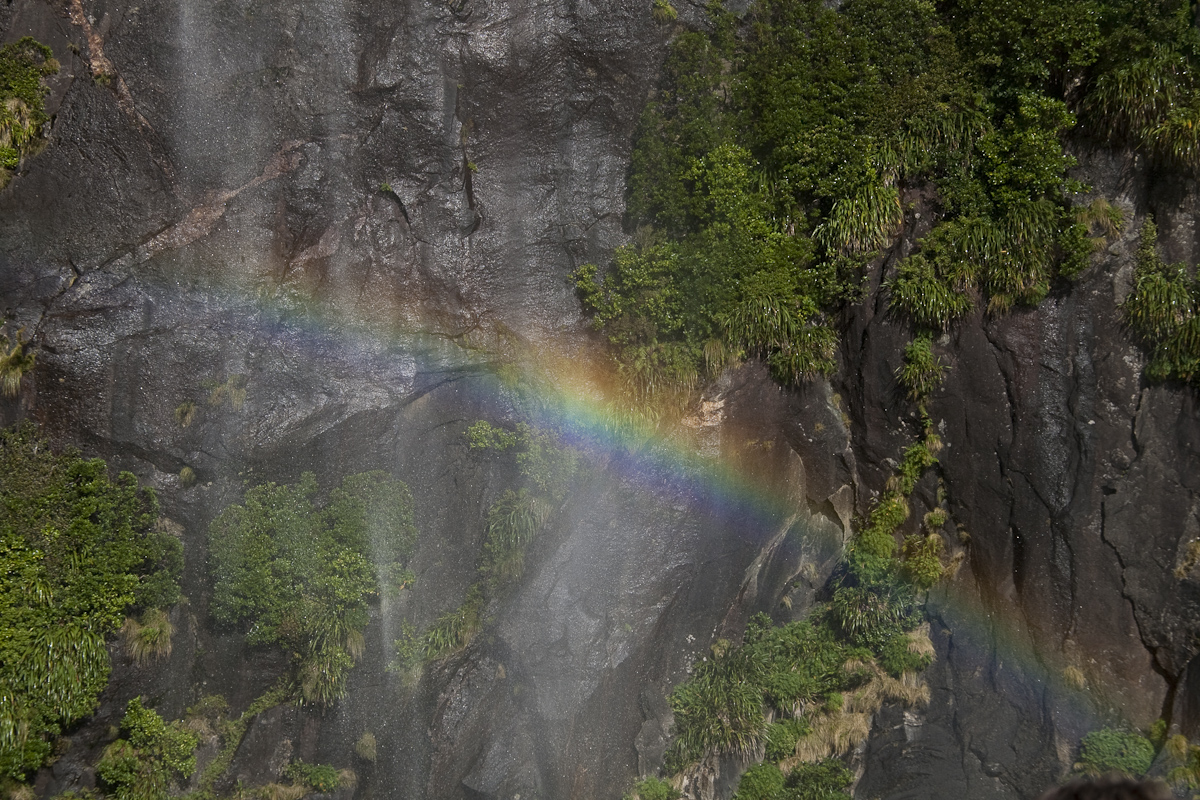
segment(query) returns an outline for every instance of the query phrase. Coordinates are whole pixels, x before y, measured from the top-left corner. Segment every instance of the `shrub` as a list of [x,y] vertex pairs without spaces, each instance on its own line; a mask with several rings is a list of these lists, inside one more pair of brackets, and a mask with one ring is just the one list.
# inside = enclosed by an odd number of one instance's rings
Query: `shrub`
[[1143,226],[1137,255],[1134,287],[1121,306],[1124,317],[1134,335],[1152,356],[1146,371],[1151,380],[1177,379],[1194,382],[1200,375],[1200,320],[1197,316],[1197,287],[1182,264],[1167,266],[1157,252],[1157,228],[1148,218]]
[[785,793],[786,800],[837,800],[850,796],[846,789],[853,780],[853,774],[836,758],[829,758],[816,763],[804,763],[797,765],[787,777]]
[[650,776],[636,782],[632,793],[624,796],[623,800],[676,800],[682,795],[669,782]]
[[245,626],[250,644],[279,644],[294,654],[296,685],[303,701],[327,705],[344,694],[346,674],[362,651],[362,631],[367,621],[367,600],[380,590],[380,574],[408,558],[415,541],[411,497],[406,486],[378,471],[346,477],[322,510],[315,505],[316,482],[307,472],[296,486],[265,484],[245,492],[244,505],[229,506],[211,524],[209,538],[214,587],[212,612],[218,623]]
[[199,738],[177,722],[166,724],[156,712],[142,706],[140,699],[134,698],[128,705],[121,727],[124,737],[118,739],[107,747],[96,768],[97,775],[109,788],[110,795],[117,800],[166,800],[173,779],[190,777],[196,766],[194,752]]
[[944,548],[944,543],[939,533],[932,533],[924,535],[916,534],[906,537],[903,546],[903,570],[905,575],[912,584],[919,589],[926,590],[930,588],[940,580],[945,571],[941,558]]
[[327,793],[335,791],[343,786],[343,782],[338,770],[330,765],[308,764],[298,760],[289,765],[285,774],[294,781],[309,787],[319,792]]
[[801,718],[790,717],[778,722],[773,723],[767,728],[765,756],[768,761],[777,762],[794,754],[796,743],[809,729],[808,724]]
[[915,401],[922,402],[941,384],[945,367],[932,352],[932,339],[927,333],[918,336],[905,347],[904,362],[897,372],[900,383],[907,391],[908,397]]
[[652,15],[656,22],[663,24],[669,23],[675,21],[677,17],[676,9],[666,0],[654,0],[652,8]]
[[1155,755],[1155,748],[1148,738],[1134,732],[1110,728],[1104,728],[1087,734],[1082,740],[1079,761],[1075,769],[1087,774],[1101,774],[1114,771],[1120,772],[1132,777],[1141,777],[1149,770]]
[[42,126],[49,120],[44,107],[44,96],[50,91],[41,82],[42,77],[59,72],[59,65],[50,48],[30,37],[23,37],[17,41],[0,47],[0,189],[7,180],[7,170],[17,167],[21,156],[34,151],[41,141]]
[[158,506],[152,491],[138,488],[135,476],[125,472],[110,481],[104,461],[82,461],[75,452],[56,454],[29,424],[0,432],[0,571],[10,578],[0,584],[0,628],[5,634],[0,644],[0,775],[17,778],[38,767],[50,753],[49,737],[94,710],[99,693],[107,683],[110,665],[103,637],[116,631],[133,605],[177,598],[176,578],[181,564],[179,541],[154,529]]
[[784,786],[785,778],[778,766],[772,763],[763,763],[752,766],[744,773],[733,796],[733,800],[775,800],[780,797]]
[[892,677],[900,678],[906,672],[914,673],[922,671],[933,662],[932,648],[922,646],[925,642],[915,643],[911,635],[902,636],[892,636],[881,647],[878,660],[879,666]]

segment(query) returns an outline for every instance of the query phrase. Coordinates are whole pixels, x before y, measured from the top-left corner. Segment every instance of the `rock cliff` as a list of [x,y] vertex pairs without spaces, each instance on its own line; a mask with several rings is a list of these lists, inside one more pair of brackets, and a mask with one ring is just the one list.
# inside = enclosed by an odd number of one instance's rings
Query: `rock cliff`
[[[706,392],[692,429],[708,464],[587,440],[589,467],[530,558],[520,587],[491,605],[485,634],[409,688],[385,670],[402,618],[425,623],[458,604],[474,578],[488,504],[515,479],[511,460],[470,451],[463,432],[477,418],[516,422],[528,407],[496,373],[517,354],[545,351],[599,364],[567,276],[581,262],[603,262],[620,242],[630,138],[671,36],[641,2],[573,0],[342,1],[12,0],[0,7],[0,42],[31,34],[51,46],[64,67],[51,81],[49,147],[24,163],[0,197],[0,305],[36,342],[38,366],[2,419],[34,418],[55,437],[153,485],[185,542],[187,606],[175,610],[179,641],[168,664],[138,669],[121,657],[98,716],[72,735],[77,745],[37,780],[45,796],[94,782],[90,767],[130,696],[148,695],[165,716],[177,716],[201,694],[221,693],[240,710],[269,685],[281,664],[208,622],[204,534],[210,519],[249,483],[386,468],[412,486],[420,535],[414,590],[377,608],[347,699],[326,713],[280,707],[254,720],[222,788],[267,782],[291,756],[358,768],[357,798],[615,798],[660,765],[670,724],[666,695],[717,637],[736,638],[751,612],[799,617],[817,596],[853,518],[866,512],[917,426],[895,378],[906,335],[886,311],[884,280],[918,229],[876,264],[866,300],[847,311],[837,376],[785,391],[753,363],[730,371]],[[931,508],[940,491],[952,510],[961,569],[929,598],[937,660],[927,673],[933,700],[922,713],[885,708],[856,760],[859,797],[1031,798],[1070,768],[1080,736],[1101,724],[1148,725],[1160,716],[1188,737],[1200,736],[1200,576],[1186,551],[1199,538],[1200,430],[1194,392],[1145,382],[1144,357],[1123,332],[1117,305],[1129,290],[1140,219],[1155,213],[1171,260],[1198,261],[1195,182],[1154,173],[1130,155],[1081,148],[1079,176],[1125,211],[1126,229],[1074,285],[1058,287],[1037,309],[968,318],[937,344],[951,368],[928,408],[947,447],[917,492]],[[244,402],[208,405],[212,387],[241,380]],[[376,763],[355,761],[354,742],[366,730],[380,739]],[[724,763],[710,790],[727,798],[739,766]],[[199,418],[183,427],[175,409],[197,402]],[[731,484],[714,465],[736,465]]]

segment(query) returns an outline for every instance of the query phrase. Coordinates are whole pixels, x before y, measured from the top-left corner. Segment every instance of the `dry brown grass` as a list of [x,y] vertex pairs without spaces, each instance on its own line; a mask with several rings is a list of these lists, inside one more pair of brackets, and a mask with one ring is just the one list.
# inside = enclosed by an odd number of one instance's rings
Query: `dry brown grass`
[[152,660],[156,661],[170,656],[172,649],[172,639],[174,628],[167,613],[159,609],[152,609],[144,613],[140,622],[131,618],[127,618],[120,631],[127,653],[137,665],[141,666]]
[[299,800],[312,792],[309,788],[301,784],[291,784],[269,783],[259,788],[258,792],[262,800]]
[[1072,665],[1064,668],[1062,673],[1064,680],[1068,685],[1077,690],[1082,690],[1086,688],[1087,684],[1086,677],[1081,669]]
[[931,658],[935,657],[935,649],[930,636],[930,626],[927,621],[911,632],[907,634],[907,648],[910,653],[921,656],[927,656]]

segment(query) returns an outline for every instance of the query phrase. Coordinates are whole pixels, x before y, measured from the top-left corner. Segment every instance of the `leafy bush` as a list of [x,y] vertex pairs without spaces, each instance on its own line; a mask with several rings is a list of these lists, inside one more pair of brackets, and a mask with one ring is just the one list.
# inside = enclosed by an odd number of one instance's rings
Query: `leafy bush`
[[1135,336],[1152,355],[1145,374],[1153,380],[1177,379],[1194,383],[1200,380],[1200,319],[1196,312],[1200,302],[1200,289],[1182,264],[1167,266],[1157,252],[1157,229],[1152,220],[1147,219],[1143,226],[1137,255],[1134,287],[1121,306],[1126,321]]
[[17,167],[21,156],[31,152],[41,139],[42,126],[49,120],[44,107],[44,97],[50,90],[41,84],[42,77],[59,72],[59,66],[50,48],[27,36],[0,48],[0,189],[7,181],[7,170]]
[[751,767],[742,775],[732,800],[776,800],[783,789],[785,780],[784,775],[775,763],[761,763]]
[[286,769],[286,776],[298,783],[309,787],[319,792],[328,793],[341,788],[342,784],[341,778],[337,769],[329,765],[307,764],[302,761],[295,761]]
[[787,778],[783,797],[787,800],[839,800],[850,796],[846,789],[853,780],[853,775],[838,759],[830,758],[814,763],[802,763],[796,766]]
[[1081,744],[1080,761],[1075,767],[1083,773],[1095,774],[1117,771],[1136,778],[1145,774],[1151,767],[1155,754],[1155,748],[1149,739],[1135,732],[1110,728],[1104,728],[1085,735]]
[[932,352],[932,339],[927,333],[918,336],[905,347],[904,362],[897,374],[901,385],[905,387],[910,399],[922,402],[941,384],[945,367]]
[[382,579],[393,577],[397,564],[402,568],[415,542],[411,497],[406,486],[379,471],[349,476],[330,495],[323,509],[315,505],[316,481],[307,472],[294,487],[268,483],[247,491],[243,503],[226,508],[211,524],[209,539],[214,586],[212,614],[220,624],[244,626],[250,644],[279,644],[296,654],[296,684],[303,701],[329,705],[344,694],[346,674],[362,651],[368,599],[379,592]]
[[[749,754],[756,751],[771,734],[763,710],[767,704],[790,716],[792,709],[850,685],[852,678],[842,669],[849,656],[845,645],[836,641],[828,628],[800,621],[776,628],[765,615],[757,615],[749,624],[742,647],[714,648],[713,656],[696,667],[689,681],[676,687],[669,699],[675,715],[675,739],[667,762],[676,768],[699,759],[708,752]],[[789,733],[800,736],[802,724],[784,725]]]
[[107,746],[96,768],[98,777],[107,785],[110,795],[117,800],[165,800],[172,781],[176,778],[189,778],[196,766],[194,751],[198,744],[198,737],[178,722],[165,723],[157,713],[142,706],[140,699],[135,698],[129,702],[121,727],[124,736]]
[[107,683],[110,667],[104,637],[116,631],[131,606],[178,597],[176,578],[180,566],[178,541],[154,528],[158,508],[154,493],[138,487],[133,474],[121,473],[115,481],[110,480],[103,460],[84,461],[71,451],[57,455],[29,424],[0,432],[0,571],[9,578],[0,585],[0,775],[17,778],[38,767],[50,753],[48,738],[94,710],[98,696]]
[[808,725],[803,719],[791,717],[771,724],[767,730],[765,756],[768,761],[777,762],[794,754],[796,743],[809,729]]
[[624,796],[623,800],[676,800],[682,795],[669,782],[650,776],[636,782],[632,793]]

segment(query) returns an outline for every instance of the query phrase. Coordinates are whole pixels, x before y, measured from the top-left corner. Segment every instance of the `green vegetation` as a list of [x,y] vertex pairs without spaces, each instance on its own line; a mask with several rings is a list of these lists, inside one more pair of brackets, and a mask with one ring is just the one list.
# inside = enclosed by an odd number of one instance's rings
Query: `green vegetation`
[[109,796],[117,800],[166,800],[173,779],[190,777],[196,766],[194,751],[198,744],[198,737],[179,722],[167,723],[154,711],[143,707],[140,698],[129,701],[121,727],[122,737],[107,746],[96,768],[97,776],[107,787]]
[[674,22],[677,18],[677,10],[666,0],[654,0],[652,7],[652,15],[655,21],[664,24]]
[[179,540],[154,528],[159,506],[152,491],[138,488],[134,475],[124,472],[111,481],[103,460],[83,460],[74,452],[56,454],[29,424],[0,433],[0,571],[8,577],[0,586],[0,776],[19,779],[42,764],[52,751],[51,740],[66,726],[93,712],[111,670],[104,638],[118,630],[130,608],[152,609],[168,607],[178,600],[177,577],[183,563]]
[[245,401],[246,396],[247,376],[240,374],[235,374],[226,378],[224,382],[210,380],[205,382],[205,388],[209,389],[208,405],[218,407],[227,401],[233,411],[240,411]]
[[368,762],[374,763],[377,758],[377,740],[373,733],[366,731],[360,736],[355,745],[355,752],[358,757]]
[[268,483],[247,491],[242,505],[229,506],[212,523],[209,540],[214,586],[212,614],[219,623],[245,628],[249,644],[277,644],[295,655],[294,685],[302,701],[327,705],[344,695],[347,672],[362,654],[368,599],[382,590],[396,590],[412,579],[405,566],[417,538],[412,519],[412,500],[407,486],[379,471],[346,477],[321,508],[316,503],[316,479],[307,472],[295,486]]
[[[578,293],[596,328],[604,332],[625,385],[636,402],[674,401],[731,359],[759,355],[782,382],[832,371],[836,337],[830,327],[833,312],[860,295],[865,265],[892,242],[912,212],[932,213],[937,222],[888,283],[891,309],[914,324],[919,338],[947,328],[983,299],[994,314],[1041,301],[1056,281],[1065,281],[1085,268],[1094,249],[1093,229],[1112,231],[1120,216],[1102,200],[1077,211],[1068,198],[1082,188],[1066,176],[1074,161],[1062,147],[1082,112],[1093,129],[1153,131],[1153,151],[1176,161],[1193,158],[1189,111],[1146,88],[1174,82],[1190,91],[1196,34],[1181,3],[1132,0],[966,0],[937,6],[920,0],[847,0],[836,8],[819,0],[762,0],[741,20],[711,4],[709,31],[681,33],[671,45],[658,91],[646,106],[635,139],[627,207],[634,242],[618,250],[607,269],[585,264],[574,274]],[[935,387],[940,369],[923,344],[908,357],[903,382],[916,400]],[[937,190],[930,207],[907,208],[901,198],[918,185]],[[1121,77],[1148,64],[1158,65],[1151,79]],[[1146,105],[1138,118],[1122,116]]]
[[344,780],[347,776],[335,768],[329,765],[307,764],[302,761],[295,761],[286,769],[286,776],[296,783],[320,792],[326,793],[335,791],[345,785],[353,785],[351,781]]
[[676,800],[682,795],[668,782],[652,776],[637,781],[632,792],[625,795],[622,800]]
[[219,696],[208,696],[187,711],[188,720],[202,727],[215,727],[220,737],[221,749],[211,762],[202,770],[197,791],[186,796],[191,800],[214,800],[212,789],[215,783],[228,769],[251,722],[260,714],[287,701],[292,692],[287,681],[281,681],[257,699],[236,719],[227,719],[228,706],[225,700]]
[[485,542],[478,569],[480,579],[470,587],[463,602],[458,608],[445,612],[425,631],[419,632],[411,623],[405,622],[401,634],[394,644],[396,657],[388,670],[402,674],[409,685],[418,680],[425,663],[445,658],[466,648],[485,625],[485,611],[488,601],[519,580],[523,573],[526,550],[544,528],[553,511],[563,503],[578,470],[581,456],[578,450],[562,444],[552,432],[520,422],[512,432],[481,420],[469,426],[466,433],[471,449],[498,452],[513,452],[523,485],[517,490],[505,490],[488,510]]
[[1194,791],[1200,790],[1200,746],[1191,744],[1184,735],[1175,735],[1166,740],[1165,748],[1171,760],[1174,765],[1168,774],[1168,778],[1174,785]]
[[13,337],[4,332],[0,341],[0,394],[6,397],[16,397],[19,393],[23,377],[32,371],[35,365],[36,355],[29,341],[23,338],[23,328],[17,330]]
[[10,170],[17,167],[21,158],[34,153],[43,141],[41,127],[50,120],[45,111],[44,98],[49,91],[41,82],[42,77],[59,72],[59,64],[53,57],[51,49],[30,37],[24,37],[16,42],[0,47],[0,188],[7,184]]
[[1081,742],[1080,761],[1075,766],[1076,770],[1088,774],[1100,774],[1117,771],[1132,777],[1142,777],[1150,768],[1155,756],[1155,745],[1145,736],[1132,731],[1109,728],[1104,728],[1087,734]]
[[1166,265],[1157,251],[1157,228],[1152,220],[1147,219],[1143,226],[1137,255],[1134,287],[1123,303],[1122,309],[1126,322],[1136,338],[1150,354],[1150,361],[1146,369],[1146,376],[1154,381],[1177,380],[1196,385],[1200,384],[1200,317],[1196,313],[1200,303],[1200,287],[1183,264]]
[[188,399],[175,408],[175,418],[181,427],[186,428],[190,426],[195,418],[198,408],[195,402]]
[[907,390],[908,398],[922,404],[940,384],[946,368],[934,354],[932,350],[932,338],[927,332],[920,335],[906,346],[903,365],[897,372],[900,383]]

